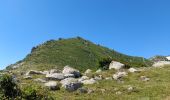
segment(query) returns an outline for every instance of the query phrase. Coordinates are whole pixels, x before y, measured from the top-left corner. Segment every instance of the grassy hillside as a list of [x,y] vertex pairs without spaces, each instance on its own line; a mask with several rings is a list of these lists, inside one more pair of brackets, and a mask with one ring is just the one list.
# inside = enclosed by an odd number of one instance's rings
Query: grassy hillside
[[[61,90],[55,91],[46,91],[45,94],[47,94],[52,97],[55,98],[54,100],[102,100],[170,100],[170,77],[169,79],[170,73],[170,66],[166,66],[161,68],[157,67],[158,68],[152,67],[148,67],[138,68],[142,70],[142,72],[136,73],[128,73],[128,76],[122,78],[122,83],[121,81],[111,80],[105,80],[106,77],[110,77],[117,72],[114,70],[109,70],[103,71],[100,73],[93,73],[93,75],[89,74],[88,76],[91,77],[95,76],[102,75],[104,79],[99,81],[95,84],[89,85],[84,85],[83,87],[94,91],[94,92],[87,94],[89,93],[81,93],[78,91],[70,92],[66,91],[63,87]],[[35,88],[39,87],[41,92],[44,88],[44,84],[30,80],[24,79],[19,74],[18,78],[20,83],[19,85],[22,89],[26,87],[31,86]],[[151,79],[148,81],[144,81],[140,80],[140,76],[146,76]],[[39,78],[43,78],[45,76],[41,75],[35,75],[34,74],[33,79]],[[128,88],[130,87],[134,87],[133,91],[129,91]],[[28,83],[26,84],[21,84],[23,83]]]
[[[124,81],[123,83],[112,80],[103,80],[99,82],[99,84],[88,85],[84,86],[90,89],[92,89],[96,92],[89,94],[83,94],[76,92],[70,93],[66,91],[52,92],[53,93],[52,95],[59,100],[65,99],[76,100],[170,100],[170,77],[169,79],[170,73],[170,66],[166,66],[168,67],[160,68],[145,68],[145,70],[140,73],[129,73],[129,75],[123,79]],[[116,73],[112,70],[108,70],[110,71],[105,71],[101,73],[104,77],[109,77],[114,73]],[[140,76],[144,76],[142,75],[149,77],[150,79],[150,81],[144,82],[140,80]],[[126,89],[130,86],[131,86],[135,88],[133,91],[129,91]],[[121,94],[116,94],[117,92],[121,92]],[[104,92],[101,91],[104,89]]]
[[36,69],[41,70],[55,68],[61,68],[66,65],[69,65],[82,71],[86,70],[87,68],[94,69],[98,69],[99,63],[99,61],[103,59],[104,58],[110,58],[114,60],[119,61],[130,66],[135,67],[141,67],[146,66],[151,63],[147,60],[143,58],[139,57],[134,57],[122,54],[113,50],[103,47],[99,45],[94,44],[91,42],[83,39],[79,37],[75,38],[65,39],[54,40],[51,40],[46,42],[42,44],[37,46],[38,47],[33,47],[31,53],[27,55],[25,59],[19,62],[19,63],[24,62],[22,65],[23,66],[22,68],[23,70],[28,69]]

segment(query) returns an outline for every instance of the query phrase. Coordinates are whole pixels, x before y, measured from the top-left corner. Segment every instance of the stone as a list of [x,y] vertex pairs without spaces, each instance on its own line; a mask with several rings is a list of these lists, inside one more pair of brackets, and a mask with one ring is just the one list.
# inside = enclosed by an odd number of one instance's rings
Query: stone
[[79,79],[77,80],[80,82],[86,80],[88,80],[90,78],[86,76],[83,76]]
[[39,78],[35,79],[34,80],[34,81],[44,83],[48,82],[47,81],[43,79]]
[[103,95],[106,91],[106,89],[100,89]]
[[85,74],[88,74],[92,72],[92,70],[91,69],[87,69],[85,72]]
[[61,73],[61,71],[56,69],[52,69],[48,72],[51,74],[56,73]]
[[23,64],[24,66],[24,62],[22,62],[17,64],[13,66],[12,65],[12,69],[16,69],[22,66]]
[[88,89],[86,88],[79,88],[78,91],[80,93],[88,93]]
[[51,73],[48,71],[44,71],[41,73],[45,75]]
[[132,73],[138,72],[142,72],[141,71],[134,68],[129,68],[128,71]]
[[69,77],[75,78],[75,75],[73,74],[64,74],[65,79],[66,78],[71,78]]
[[101,71],[103,70],[99,69],[95,72],[98,73],[103,72]]
[[97,81],[95,79],[91,78],[92,79],[82,81],[80,82],[86,85],[91,84],[95,84]]
[[109,69],[112,69],[119,70],[125,67],[125,65],[121,63],[116,61],[112,61],[109,66]]
[[46,83],[45,82],[45,86],[49,88],[51,90],[60,90],[59,84],[58,86],[57,83],[54,81],[50,81]]
[[103,79],[102,75],[98,75],[100,76],[95,76],[94,79],[98,81]]
[[67,78],[65,79],[60,81],[60,82],[62,85],[62,87],[64,87],[69,84],[73,82],[78,82],[78,80],[74,78]]
[[92,89],[88,89],[88,94],[94,93],[94,90]]
[[25,79],[33,79],[31,78],[33,77],[28,75],[23,78]]
[[145,82],[150,80],[151,79],[145,76],[141,76],[140,79],[140,80],[145,81]]
[[131,86],[127,88],[128,92],[133,92],[135,88]]
[[121,91],[117,91],[116,94],[117,95],[121,95],[123,93]]
[[75,74],[73,75],[77,78],[81,76],[81,72],[80,74],[79,70],[73,68],[68,66],[65,66],[62,72],[64,74]]
[[70,92],[76,91],[78,89],[82,87],[82,83],[78,82],[72,82],[69,84],[65,85],[65,89]]
[[112,80],[112,77],[106,77],[105,80]]
[[63,80],[65,78],[63,73],[55,73],[51,74],[47,74],[46,77],[47,79],[52,80]]
[[160,61],[156,62],[151,66],[156,67],[163,67],[167,65],[170,65],[170,61]]
[[45,74],[41,71],[31,70],[27,72],[26,75],[27,76],[36,74],[37,75],[41,75]]
[[122,78],[123,77],[127,76],[127,73],[125,72],[117,72],[117,73],[113,75],[113,79],[117,80]]

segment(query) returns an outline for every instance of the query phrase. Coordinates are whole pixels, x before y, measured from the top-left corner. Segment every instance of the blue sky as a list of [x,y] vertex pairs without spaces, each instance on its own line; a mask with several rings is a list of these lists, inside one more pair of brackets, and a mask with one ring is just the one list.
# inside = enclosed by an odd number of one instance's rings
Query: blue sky
[[84,38],[118,51],[129,55],[138,56],[149,57],[157,54],[164,55],[170,55],[170,45],[169,47],[170,39],[170,0],[0,0],[0,67],[1,69],[8,65],[24,58],[30,51],[32,47],[37,45],[47,40],[52,39],[56,39],[60,37],[67,38],[71,37],[80,36]]

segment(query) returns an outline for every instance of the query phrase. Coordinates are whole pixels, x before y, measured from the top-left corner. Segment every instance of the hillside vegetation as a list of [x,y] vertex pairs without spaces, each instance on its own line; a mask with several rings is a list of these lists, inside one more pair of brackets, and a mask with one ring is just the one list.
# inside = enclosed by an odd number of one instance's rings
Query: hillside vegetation
[[58,40],[51,40],[44,43],[35,47],[33,47],[31,53],[26,56],[22,61],[21,61],[17,63],[21,63],[22,67],[20,68],[21,70],[30,69],[42,70],[46,69],[57,68],[61,69],[64,66],[69,65],[81,71],[83,71],[89,68],[91,69],[95,69],[95,70],[99,68],[99,61],[100,61],[105,58],[109,58],[123,63],[129,66],[134,67],[141,67],[150,65],[151,62],[148,60],[141,57],[135,57],[126,55],[99,45],[97,45],[89,41],[85,40],[80,37],[76,37],[78,38],[62,39],[61,38]]

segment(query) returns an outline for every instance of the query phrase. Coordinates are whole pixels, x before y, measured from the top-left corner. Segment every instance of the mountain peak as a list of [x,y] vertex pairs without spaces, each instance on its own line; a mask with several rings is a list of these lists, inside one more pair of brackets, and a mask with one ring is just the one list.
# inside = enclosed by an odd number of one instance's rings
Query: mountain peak
[[147,65],[149,61],[141,57],[134,57],[126,55],[120,53],[107,48],[102,46],[97,45],[91,42],[80,37],[75,37],[77,38],[72,38],[66,39],[60,38],[57,40],[51,40],[47,41],[44,43],[32,48],[31,53],[26,56],[20,63],[22,63],[22,67],[20,67],[21,70],[36,69],[40,70],[56,68],[62,69],[64,66],[69,65],[81,71],[83,71],[89,68],[90,69],[98,69],[99,67],[99,63],[102,59],[106,58],[110,58],[116,61],[118,61],[126,64],[130,66],[136,67],[147,66]]

